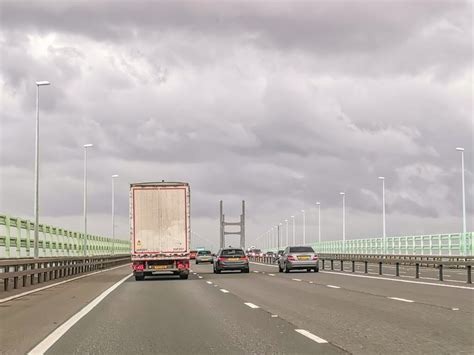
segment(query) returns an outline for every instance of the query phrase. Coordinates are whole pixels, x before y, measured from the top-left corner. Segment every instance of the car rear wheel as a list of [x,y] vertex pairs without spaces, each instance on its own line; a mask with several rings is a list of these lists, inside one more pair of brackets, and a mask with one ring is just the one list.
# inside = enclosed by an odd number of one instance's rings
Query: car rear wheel
[[245,273],[249,273],[249,268],[245,269],[242,269],[241,272]]
[[280,273],[284,271],[283,270],[280,263],[278,263],[278,268]]
[[285,273],[289,273],[290,271],[290,270],[287,265],[288,264],[285,264],[284,271]]
[[307,272],[311,272],[311,268],[309,268],[308,267]]
[[200,263],[199,262],[197,259],[195,262],[196,265]]

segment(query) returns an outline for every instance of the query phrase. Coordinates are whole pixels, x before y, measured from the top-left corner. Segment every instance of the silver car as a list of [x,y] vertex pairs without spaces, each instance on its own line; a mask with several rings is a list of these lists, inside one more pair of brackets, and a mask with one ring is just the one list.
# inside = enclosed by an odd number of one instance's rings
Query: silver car
[[206,262],[213,263],[213,256],[210,250],[199,250],[196,255],[195,258],[195,263],[197,264]]
[[285,249],[283,253],[278,260],[279,272],[284,272],[288,273],[290,270],[305,269],[309,272],[313,270],[318,273],[319,269],[318,256],[311,247],[305,246],[292,246]]

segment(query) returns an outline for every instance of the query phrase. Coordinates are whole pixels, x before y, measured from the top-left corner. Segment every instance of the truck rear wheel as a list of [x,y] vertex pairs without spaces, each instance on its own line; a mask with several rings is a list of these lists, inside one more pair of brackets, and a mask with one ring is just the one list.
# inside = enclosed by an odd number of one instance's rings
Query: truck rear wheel
[[180,279],[188,279],[188,274],[181,274],[179,275]]
[[145,277],[144,275],[135,275],[135,280],[138,281],[143,281]]

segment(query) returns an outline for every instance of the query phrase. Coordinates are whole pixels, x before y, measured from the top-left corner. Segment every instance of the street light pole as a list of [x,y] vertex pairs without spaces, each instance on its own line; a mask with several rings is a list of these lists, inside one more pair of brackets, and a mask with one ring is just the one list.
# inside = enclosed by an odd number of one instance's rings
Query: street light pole
[[466,235],[467,231],[466,218],[466,214],[465,193],[465,182],[464,173],[465,175],[464,166],[464,148],[460,147],[457,147],[456,150],[461,152],[461,156],[462,184],[462,197],[463,219],[463,228],[462,243],[463,255],[467,255],[466,244]]
[[318,242],[321,243],[321,212],[320,207],[321,203],[320,202],[316,202],[316,204],[318,207]]
[[283,223],[279,223],[278,226],[277,242],[277,252],[278,254],[278,250],[280,249],[280,231],[282,224]]
[[379,177],[378,177],[382,182],[382,191],[383,215],[383,253],[386,254],[387,252],[386,233],[386,221],[385,202],[385,178],[381,176]]
[[289,243],[288,237],[289,233],[288,232],[288,219],[285,219],[286,229],[286,248],[288,245],[288,241]]
[[115,231],[115,178],[116,178],[120,175],[115,174],[111,176],[112,178],[112,203],[111,201],[112,209],[112,254],[114,254]]
[[84,197],[83,205],[84,221],[84,238],[83,245],[84,249],[83,252],[84,256],[87,256],[87,148],[93,147],[93,144],[86,144],[82,147],[84,147]]
[[303,245],[306,245],[306,232],[305,215],[305,210],[301,210],[301,211],[303,215]]
[[345,241],[346,237],[345,228],[345,194],[344,192],[340,192],[340,194],[342,197],[342,210],[343,228],[343,252],[345,252]]
[[292,220],[292,238],[293,242],[292,245],[295,246],[295,216],[291,216]]
[[35,186],[34,209],[35,222],[34,227],[34,259],[39,259],[39,90],[40,86],[46,86],[51,84],[47,81],[38,81],[34,84],[36,84],[37,88],[36,93],[36,114],[35,145]]

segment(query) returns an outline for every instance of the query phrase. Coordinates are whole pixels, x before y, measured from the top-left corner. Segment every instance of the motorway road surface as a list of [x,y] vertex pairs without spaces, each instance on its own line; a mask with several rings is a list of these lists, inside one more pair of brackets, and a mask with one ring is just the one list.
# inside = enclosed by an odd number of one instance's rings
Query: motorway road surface
[[190,280],[180,280],[169,277],[158,277],[140,282],[129,277],[79,320],[75,323],[69,319],[99,295],[130,273],[130,268],[126,266],[71,282],[0,304],[1,331],[0,336],[0,354],[23,354],[34,348],[60,325],[69,320],[71,327],[53,343],[47,344],[47,354],[111,354],[156,353],[180,354],[185,353],[224,353],[339,354],[343,353],[366,354],[458,354],[474,352],[473,324],[474,290],[465,285],[448,283],[444,286],[407,282],[356,277],[338,272],[307,273],[303,272],[279,273],[275,266],[252,264],[250,274],[231,273],[213,274],[211,265],[193,265]]

